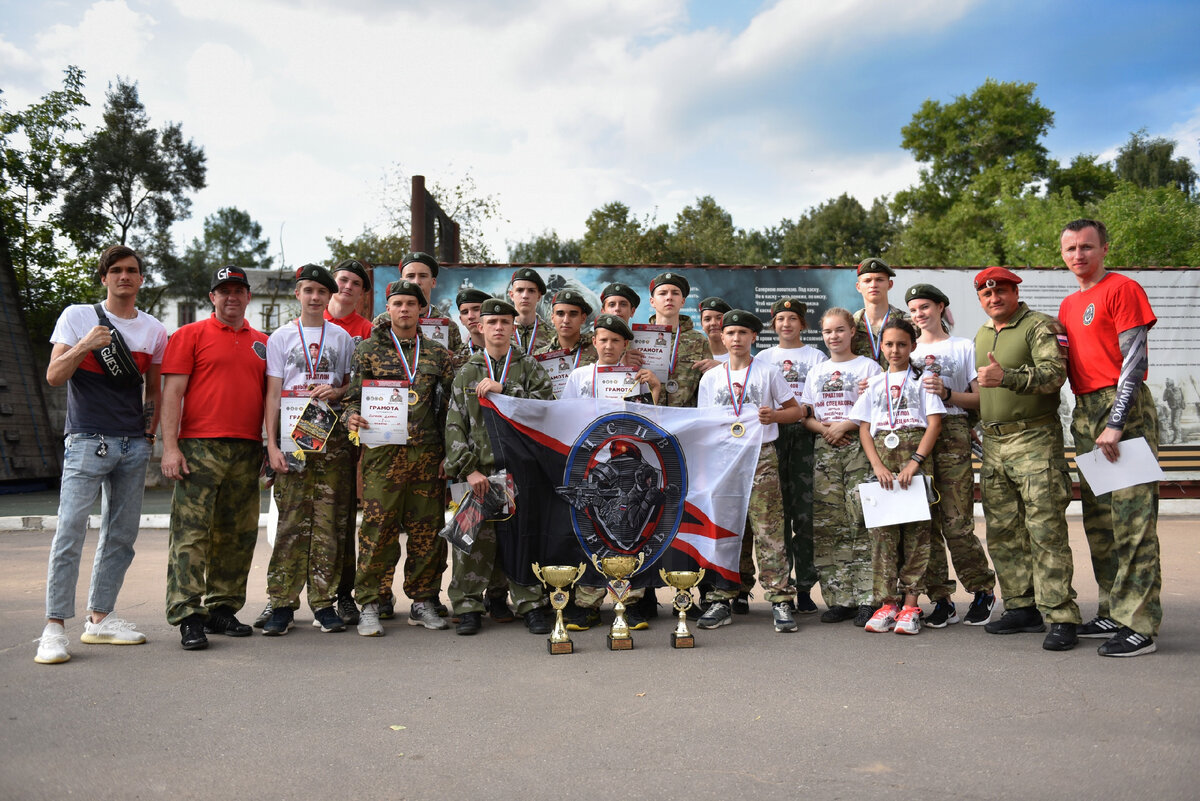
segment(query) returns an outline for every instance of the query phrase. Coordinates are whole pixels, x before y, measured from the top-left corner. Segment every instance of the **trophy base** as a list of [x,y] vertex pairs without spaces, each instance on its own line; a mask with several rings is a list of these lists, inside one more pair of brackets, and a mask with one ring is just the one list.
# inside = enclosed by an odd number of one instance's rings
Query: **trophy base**
[[607,638],[609,651],[633,650],[633,641],[631,637],[615,638],[612,635],[608,635]]
[[547,638],[547,643],[548,653],[552,655],[565,654],[572,654],[574,651],[573,642],[569,640],[561,642],[556,642]]
[[671,644],[673,648],[682,649],[689,649],[695,647],[694,635],[682,635],[672,632],[671,637]]

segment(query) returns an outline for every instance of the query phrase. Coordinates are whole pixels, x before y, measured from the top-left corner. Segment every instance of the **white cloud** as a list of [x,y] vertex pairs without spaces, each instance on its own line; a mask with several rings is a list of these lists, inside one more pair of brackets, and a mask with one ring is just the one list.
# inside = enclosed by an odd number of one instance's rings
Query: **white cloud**
[[66,64],[74,64],[82,67],[94,84],[96,76],[104,82],[117,75],[136,78],[144,63],[142,59],[153,36],[154,21],[149,15],[133,11],[124,0],[101,0],[88,7],[76,25],[56,24],[36,35],[34,51],[47,72],[57,75]]

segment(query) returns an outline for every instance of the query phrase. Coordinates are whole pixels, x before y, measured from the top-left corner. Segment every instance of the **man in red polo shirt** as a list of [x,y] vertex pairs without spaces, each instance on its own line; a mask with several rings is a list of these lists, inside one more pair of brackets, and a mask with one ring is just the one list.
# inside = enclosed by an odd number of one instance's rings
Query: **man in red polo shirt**
[[[1106,228],[1100,221],[1081,219],[1068,224],[1061,233],[1061,256],[1080,287],[1062,301],[1058,317],[1066,329],[1069,346],[1068,375],[1076,402],[1071,429],[1078,454],[1099,449],[1109,462],[1117,463],[1121,455],[1120,441],[1144,437],[1155,454],[1158,448],[1157,406],[1145,381],[1148,365],[1148,332],[1157,320],[1143,288],[1129,277],[1105,271],[1104,261],[1108,248]],[[1105,639],[1098,651],[1102,656],[1131,657],[1157,650],[1153,639],[1161,622],[1161,573],[1157,527],[1159,483],[1147,482],[1097,497],[1080,473],[1084,525],[1099,591],[1098,616],[1079,628],[1078,637]]]
[[252,293],[244,269],[228,265],[215,271],[209,296],[215,310],[209,319],[181,327],[169,340],[163,362],[163,475],[175,481],[171,514],[166,597],[168,623],[180,626],[182,648],[198,651],[207,647],[206,631],[236,637],[249,636],[253,631],[234,616],[245,603],[247,581],[257,537],[259,509],[258,478],[263,459],[262,442],[267,336],[249,326],[244,317]]
[[347,259],[338,263],[331,271],[339,290],[332,295],[327,309],[324,315],[325,319],[338,325],[350,334],[356,344],[370,337],[372,326],[371,321],[359,314],[357,310],[365,293],[370,292],[372,288],[371,280],[364,263],[356,259]]

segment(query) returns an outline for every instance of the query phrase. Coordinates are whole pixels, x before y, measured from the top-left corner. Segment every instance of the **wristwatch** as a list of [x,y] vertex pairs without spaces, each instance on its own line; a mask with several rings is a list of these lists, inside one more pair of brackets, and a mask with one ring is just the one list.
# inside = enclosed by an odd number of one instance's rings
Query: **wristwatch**
[[151,445],[155,444],[156,440],[156,434],[152,433],[144,433],[143,436]]

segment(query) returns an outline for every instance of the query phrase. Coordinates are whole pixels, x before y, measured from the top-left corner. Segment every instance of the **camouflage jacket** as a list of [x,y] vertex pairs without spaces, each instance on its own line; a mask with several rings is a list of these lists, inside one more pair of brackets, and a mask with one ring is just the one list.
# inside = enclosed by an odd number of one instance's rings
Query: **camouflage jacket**
[[463,342],[462,346],[452,353],[452,369],[456,374],[470,357],[476,352],[480,350],[469,339]]
[[[489,373],[486,360],[490,358],[485,350],[479,350],[469,358],[453,379],[445,427],[446,456],[445,469],[449,476],[463,480],[475,469],[489,476],[494,468],[495,460],[475,389],[480,380],[488,378]],[[551,383],[547,374],[535,360],[522,354],[514,345],[513,356],[503,388],[505,395],[546,400],[554,400]],[[498,363],[492,360],[492,369],[498,377],[503,369],[503,361]]]
[[1057,414],[1060,400],[1059,392],[1067,377],[1065,352],[1058,335],[1065,339],[1065,329],[1056,318],[1029,309],[1022,301],[1016,313],[1000,331],[996,330],[994,321],[989,319],[980,329],[975,338],[977,369],[988,364],[988,352],[992,353],[1005,370],[1000,388],[980,388],[980,418],[986,423],[1026,420]]
[[[538,352],[540,348],[552,341],[556,341],[557,337],[554,327],[539,317],[536,323],[527,326],[518,324],[514,327],[513,345],[520,351],[527,354]],[[537,330],[531,347],[529,343],[535,326]]]
[[[573,363],[575,367],[593,364],[598,360],[598,355],[592,343],[593,335],[589,333],[583,333],[576,347],[567,353],[568,360],[573,360],[576,353],[580,351],[578,364]],[[556,334],[548,343],[535,349],[533,355],[548,353],[562,349]]]
[[[420,357],[416,368],[417,378],[411,388],[417,392],[417,402],[409,407],[409,445],[442,447],[447,407],[453,375],[450,352],[425,335],[420,335]],[[363,380],[407,380],[407,374],[390,335],[390,324],[375,326],[370,337],[360,342],[354,353],[351,383],[343,400],[347,415],[360,412]],[[411,367],[415,349],[411,340],[401,340],[401,346]]]
[[[678,334],[680,338],[675,369],[670,374],[659,397],[659,404],[674,407],[695,407],[699,383],[703,373],[694,367],[695,362],[712,358],[711,348],[707,336],[695,330],[690,317],[682,314],[679,319]],[[649,324],[655,324],[655,315],[650,315]],[[676,391],[670,392],[671,385],[676,386]]]
[[[421,317],[428,318],[445,318],[450,319],[448,335],[448,350],[452,353],[457,352],[463,345],[463,339],[453,315],[448,314],[442,311],[436,306],[430,305]],[[372,326],[378,326],[385,323],[390,324],[389,314],[385,311],[373,317]]]
[[[885,371],[888,367],[888,362],[881,349],[877,355],[871,345],[873,332],[869,332],[865,318],[865,309],[860,309],[853,313],[855,328],[851,343],[851,351],[856,355],[865,356],[876,360]],[[909,320],[908,313],[891,305],[883,324],[895,319]],[[876,337],[877,344],[880,337]]]

